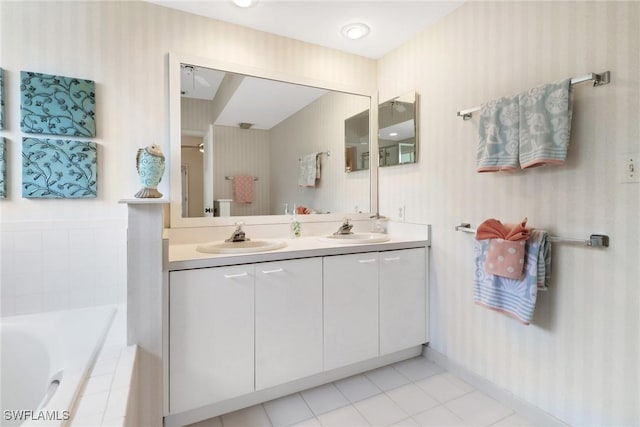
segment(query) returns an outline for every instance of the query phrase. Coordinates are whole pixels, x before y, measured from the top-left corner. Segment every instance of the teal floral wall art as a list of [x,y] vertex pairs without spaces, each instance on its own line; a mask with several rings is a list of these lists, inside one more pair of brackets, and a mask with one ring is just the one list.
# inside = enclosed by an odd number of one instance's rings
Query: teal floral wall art
[[0,137],[0,199],[6,198],[6,147],[5,138]]
[[4,129],[5,123],[4,101],[4,71],[1,67],[0,70],[0,130]]
[[22,171],[22,197],[27,198],[95,198],[97,194],[97,144],[93,142],[66,140],[23,138],[22,153],[23,164]]
[[95,124],[95,85],[94,81],[31,72],[21,71],[21,130],[26,133],[49,134],[57,135],[94,137],[96,133]]

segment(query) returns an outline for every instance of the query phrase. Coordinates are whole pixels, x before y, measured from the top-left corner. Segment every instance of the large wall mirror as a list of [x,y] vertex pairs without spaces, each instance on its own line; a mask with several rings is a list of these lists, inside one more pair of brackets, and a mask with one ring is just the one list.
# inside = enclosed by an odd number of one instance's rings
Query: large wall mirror
[[[228,225],[240,220],[248,224],[275,223],[288,220],[294,204],[307,208],[306,220],[332,220],[348,214],[355,218],[359,212],[364,216],[373,211],[371,170],[356,174],[344,174],[344,136],[346,119],[371,108],[371,93],[326,85],[206,59],[169,54],[169,80],[171,152],[171,227],[215,225]],[[310,179],[303,168],[310,155],[316,157],[318,177]],[[361,144],[369,149],[369,136]],[[367,122],[367,129],[376,124]]]
[[410,92],[394,98],[380,104],[378,111],[378,143],[379,167],[416,163],[418,158],[417,110],[417,96],[415,92]]

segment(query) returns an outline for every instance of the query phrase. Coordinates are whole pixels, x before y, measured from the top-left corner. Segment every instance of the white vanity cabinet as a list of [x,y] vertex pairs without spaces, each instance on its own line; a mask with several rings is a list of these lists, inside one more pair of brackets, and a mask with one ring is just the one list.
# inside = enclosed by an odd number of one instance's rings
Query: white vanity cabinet
[[425,343],[427,339],[427,299],[426,276],[426,248],[414,248],[380,253],[379,272],[379,299],[380,355],[388,354],[417,345]]
[[426,297],[426,248],[410,249],[324,257],[324,326],[325,330],[324,345],[325,369],[332,369],[391,353],[425,343],[427,322]]
[[169,272],[168,303],[167,401],[169,426],[194,423],[197,417],[210,417],[315,386],[346,376],[420,354],[420,345],[427,342],[426,248],[421,246],[407,249],[321,255],[226,266],[206,266]]
[[170,272],[169,305],[169,397],[170,412],[180,412],[254,392],[254,265],[231,266]]
[[377,252],[332,256],[324,258],[324,361],[325,371],[376,357],[378,356],[378,256]]
[[270,262],[256,264],[255,333],[255,373],[256,391],[319,373],[323,370],[322,349],[323,330],[322,317],[322,258],[308,258],[304,259]]

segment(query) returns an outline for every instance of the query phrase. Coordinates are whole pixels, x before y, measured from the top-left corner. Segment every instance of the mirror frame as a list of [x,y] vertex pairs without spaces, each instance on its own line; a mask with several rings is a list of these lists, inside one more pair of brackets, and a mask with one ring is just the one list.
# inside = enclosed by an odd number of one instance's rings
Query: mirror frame
[[[181,152],[180,148],[181,128],[180,63],[198,64],[198,66],[296,84],[316,87],[324,89],[355,94],[369,97],[370,105],[369,138],[370,150],[378,150],[378,140],[371,135],[377,135],[378,119],[378,97],[376,88],[349,86],[337,83],[303,77],[280,72],[203,57],[171,52],[168,56],[168,96],[169,148],[170,198],[170,228],[179,228],[222,226],[233,226],[236,222],[241,221],[248,225],[281,224],[290,222],[291,215],[272,215],[217,217],[197,217],[183,218],[181,214]],[[353,219],[367,219],[378,211],[378,163],[377,158],[370,165],[369,173],[370,183],[370,212],[354,213],[347,212],[316,215],[301,215],[297,217],[300,222],[317,222],[342,221],[346,215]]]

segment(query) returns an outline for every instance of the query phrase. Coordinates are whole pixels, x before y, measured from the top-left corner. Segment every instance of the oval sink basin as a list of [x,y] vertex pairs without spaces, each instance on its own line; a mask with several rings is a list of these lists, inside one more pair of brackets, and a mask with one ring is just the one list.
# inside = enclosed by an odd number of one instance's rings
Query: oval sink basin
[[380,233],[354,233],[352,234],[329,235],[320,238],[320,240],[327,242],[333,243],[350,244],[357,244],[376,243],[385,242],[391,239],[388,235]]
[[237,242],[227,242],[223,241],[215,242],[199,245],[196,248],[197,251],[202,253],[219,254],[238,254],[258,252],[270,251],[286,247],[287,246],[286,242],[278,240],[247,240],[249,241]]

